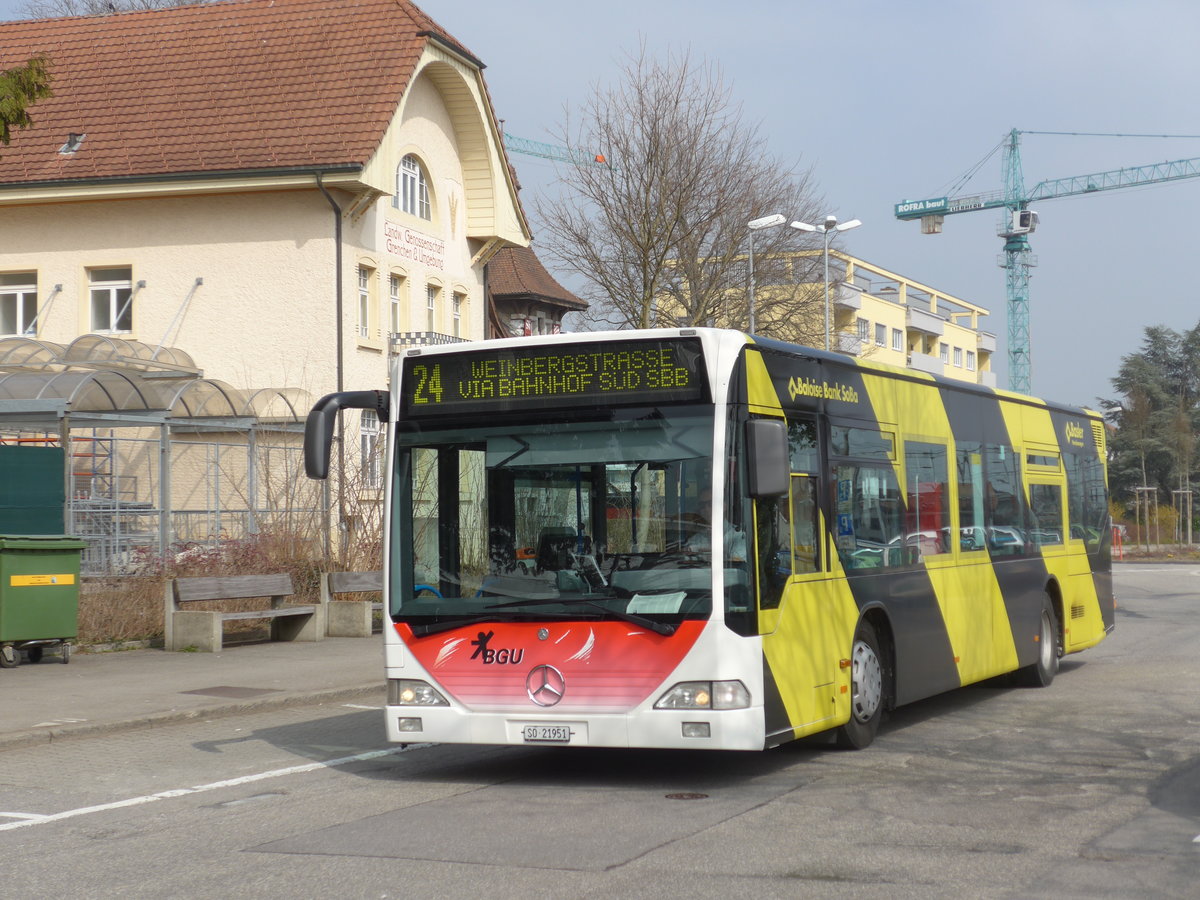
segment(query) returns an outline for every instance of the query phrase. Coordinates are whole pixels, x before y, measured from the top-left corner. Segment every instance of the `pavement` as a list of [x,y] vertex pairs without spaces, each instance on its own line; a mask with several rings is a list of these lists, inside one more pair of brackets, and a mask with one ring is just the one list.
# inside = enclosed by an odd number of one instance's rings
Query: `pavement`
[[227,646],[219,653],[169,652],[156,648],[84,653],[75,648],[64,666],[56,649],[47,649],[41,661],[0,670],[0,751],[19,746],[206,717],[224,716],[283,706],[354,701],[382,706],[384,697],[383,637],[378,635],[368,638],[328,638],[315,642],[274,642]]

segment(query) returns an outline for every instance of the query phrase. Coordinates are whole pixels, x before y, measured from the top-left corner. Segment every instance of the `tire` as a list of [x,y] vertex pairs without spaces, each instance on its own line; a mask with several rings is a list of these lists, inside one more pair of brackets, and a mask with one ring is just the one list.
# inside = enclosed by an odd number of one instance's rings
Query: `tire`
[[68,642],[64,641],[61,645],[60,654],[60,659],[63,664],[69,664],[72,653],[72,645]]
[[1038,657],[1034,664],[1019,669],[1016,673],[1016,680],[1019,685],[1029,687],[1045,687],[1051,684],[1059,668],[1059,658],[1061,654],[1061,638],[1057,616],[1048,595],[1043,602],[1038,639]]
[[861,621],[856,630],[851,653],[851,713],[849,721],[837,730],[836,745],[845,749],[862,749],[873,743],[887,700],[883,659],[875,630],[867,621]]
[[16,668],[20,663],[20,652],[13,644],[7,644],[0,647],[0,668]]

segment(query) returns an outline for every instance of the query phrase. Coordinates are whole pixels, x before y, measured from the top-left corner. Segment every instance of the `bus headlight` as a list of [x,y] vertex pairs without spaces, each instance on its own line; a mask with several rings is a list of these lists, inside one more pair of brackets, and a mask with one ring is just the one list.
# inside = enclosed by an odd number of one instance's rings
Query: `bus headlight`
[[387,702],[389,706],[449,706],[447,699],[439,692],[425,681],[412,679],[389,679],[387,683],[388,687],[388,695]]
[[737,709],[750,707],[750,693],[740,680],[732,681],[698,682],[685,682],[676,684],[659,698],[655,705],[655,709]]

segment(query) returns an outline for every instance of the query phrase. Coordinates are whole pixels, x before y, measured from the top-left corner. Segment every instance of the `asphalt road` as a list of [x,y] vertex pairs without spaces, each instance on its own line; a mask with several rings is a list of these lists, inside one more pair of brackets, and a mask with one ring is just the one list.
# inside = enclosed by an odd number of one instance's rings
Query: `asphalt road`
[[380,712],[371,703],[291,708],[22,748],[0,753],[0,883],[8,896],[135,897],[811,897],[1197,897],[1200,891],[1200,565],[1129,565],[1118,568],[1118,630],[1098,648],[1067,659],[1049,690],[988,686],[958,691],[897,711],[869,751],[841,752],[803,741],[762,755],[436,746],[394,747],[383,744]]

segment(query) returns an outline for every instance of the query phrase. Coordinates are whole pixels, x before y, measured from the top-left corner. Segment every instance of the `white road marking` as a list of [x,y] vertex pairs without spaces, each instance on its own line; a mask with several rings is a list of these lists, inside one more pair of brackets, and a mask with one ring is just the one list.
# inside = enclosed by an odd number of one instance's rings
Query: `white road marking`
[[32,814],[11,812],[0,812],[0,818],[31,819],[38,819],[42,817],[36,814]]
[[0,832],[55,822],[106,811],[137,806],[159,801],[197,794],[292,775],[305,773],[398,754],[429,745],[425,744],[412,744],[406,746],[366,752],[321,762],[317,762],[268,771],[193,787],[169,790],[99,805],[74,809],[47,815],[35,815],[16,813],[0,814],[20,820],[0,824]]
[[348,708],[366,710],[381,710],[385,707],[378,705],[368,705],[352,704],[346,703],[348,704],[342,704],[343,707]]
[[1130,574],[1158,574],[1200,576],[1200,569],[1191,568],[1176,564],[1162,564],[1155,566],[1141,566],[1124,564],[1113,568],[1113,575]]

